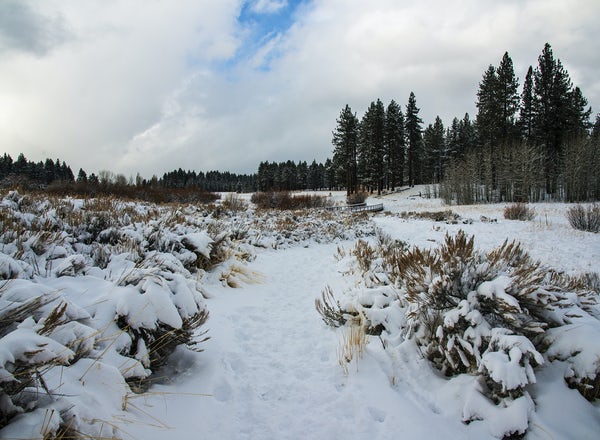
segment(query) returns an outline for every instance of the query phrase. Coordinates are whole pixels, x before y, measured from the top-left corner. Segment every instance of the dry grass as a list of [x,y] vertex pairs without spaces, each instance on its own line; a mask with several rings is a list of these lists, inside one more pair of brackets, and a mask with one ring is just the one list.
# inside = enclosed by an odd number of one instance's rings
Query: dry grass
[[332,289],[327,285],[325,289],[321,293],[321,299],[317,298],[315,300],[315,306],[317,311],[321,316],[323,320],[328,326],[339,327],[346,323],[346,319],[344,316],[344,312],[341,310],[339,302],[335,298]]
[[510,220],[531,221],[535,219],[535,210],[524,203],[515,203],[510,205],[509,205],[504,208],[504,218]]
[[252,195],[251,200],[259,209],[268,209],[291,210],[318,208],[326,207],[331,204],[327,197],[315,195],[297,195],[293,196],[288,192],[257,192]]
[[364,316],[360,313],[355,320],[342,328],[342,333],[337,352],[338,362],[347,376],[349,373],[349,365],[355,360],[357,372],[358,370],[358,362],[362,357],[368,341]]
[[225,209],[230,211],[237,212],[245,210],[247,206],[246,202],[238,195],[234,193],[228,193],[222,201],[221,206]]
[[362,272],[366,272],[370,270],[373,261],[376,256],[375,249],[370,246],[366,241],[359,239],[356,243],[355,247],[352,253],[356,258],[359,267]]

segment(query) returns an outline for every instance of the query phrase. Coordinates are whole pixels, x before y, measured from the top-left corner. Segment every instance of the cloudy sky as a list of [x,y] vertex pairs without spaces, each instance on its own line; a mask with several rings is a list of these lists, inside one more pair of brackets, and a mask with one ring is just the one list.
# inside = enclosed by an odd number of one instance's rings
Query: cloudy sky
[[331,155],[331,133],[341,109],[348,103],[360,117],[371,101],[380,98],[387,105],[392,98],[404,106],[413,90],[425,124],[440,115],[446,125],[466,112],[475,117],[475,92],[487,65],[498,65],[505,50],[511,55],[521,84],[528,65],[535,65],[544,43],[548,41],[596,112],[600,110],[599,0],[302,0],[0,0],[0,154],[7,152],[15,159],[20,152],[33,161],[59,157],[76,171],[82,166],[88,173],[103,170],[148,177],[178,168],[201,171],[214,169],[254,173],[260,160],[324,160]]

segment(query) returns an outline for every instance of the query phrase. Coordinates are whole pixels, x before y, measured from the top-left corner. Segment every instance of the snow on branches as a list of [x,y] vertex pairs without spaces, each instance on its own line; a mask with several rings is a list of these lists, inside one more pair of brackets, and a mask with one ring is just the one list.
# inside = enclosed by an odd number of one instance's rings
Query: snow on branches
[[[327,323],[331,323],[331,310],[336,310],[335,316],[363,316],[367,321],[364,325],[369,329],[379,329],[383,344],[401,347],[404,341],[414,341],[422,354],[437,369],[449,377],[466,374],[480,377],[477,398],[472,395],[464,401],[463,418],[465,422],[486,418],[493,433],[499,437],[524,434],[529,416],[535,407],[527,389],[536,382],[536,369],[557,359],[568,364],[565,381],[589,399],[597,398],[600,381],[600,351],[595,343],[600,336],[598,294],[600,290],[597,276],[588,274],[573,278],[564,276],[541,266],[530,258],[517,242],[507,242],[487,253],[475,250],[473,238],[460,231],[454,236],[446,235],[444,243],[432,249],[391,245],[389,238],[380,239],[374,246],[359,241],[354,252],[339,251],[343,272],[356,275],[354,286],[336,296],[329,290],[317,304],[317,309]],[[509,413],[511,424],[499,422]]]

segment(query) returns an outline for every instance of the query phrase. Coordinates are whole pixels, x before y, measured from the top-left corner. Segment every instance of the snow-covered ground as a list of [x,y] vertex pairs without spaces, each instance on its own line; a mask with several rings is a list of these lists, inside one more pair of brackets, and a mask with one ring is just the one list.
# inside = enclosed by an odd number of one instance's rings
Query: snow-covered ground
[[[418,372],[424,361],[417,359],[409,371],[418,377],[391,377],[378,360],[383,356],[376,338],[371,341],[373,348],[346,377],[337,360],[338,335],[325,326],[315,310],[314,300],[325,284],[340,285],[334,255],[337,245],[318,245],[261,253],[250,268],[263,274],[263,282],[236,290],[214,287],[209,291],[214,295],[208,302],[211,312],[210,330],[213,336],[205,352],[198,355],[198,362],[172,384],[157,386],[147,398],[138,398],[136,404],[166,425],[161,428],[143,424],[124,428],[135,438],[162,439],[167,435],[176,438],[231,439],[345,439],[443,438],[481,439],[492,438],[483,428],[464,425],[455,414],[441,414],[433,397],[414,387],[426,379]],[[210,396],[189,395],[185,393],[204,393]]]
[[[139,400],[138,405],[164,425],[158,428],[143,423],[125,428],[134,438],[159,439],[169,434],[178,438],[233,439],[350,439],[442,438],[449,439],[474,439],[495,438],[489,425],[481,423],[462,424],[461,404],[473,383],[469,378],[445,379],[413,351],[402,351],[399,359],[390,360],[377,337],[371,336],[363,358],[345,374],[338,361],[341,333],[326,326],[315,311],[314,300],[327,285],[340,290],[353,282],[334,257],[339,247],[351,248],[354,240],[331,244],[308,243],[305,247],[260,251],[249,269],[262,274],[262,282],[234,290],[212,285],[208,305],[212,316],[209,324],[213,337],[194,365],[172,383],[155,387],[152,394]],[[455,234],[460,228],[476,236],[476,246],[487,250],[500,245],[506,240],[519,240],[533,257],[557,269],[570,272],[600,271],[600,236],[573,230],[565,218],[566,205],[536,204],[537,218],[532,222],[506,221],[502,215],[503,205],[446,207],[440,201],[420,198],[418,188],[406,192],[370,199],[369,203],[383,202],[387,212],[373,217],[375,224],[393,237],[414,245],[429,247],[442,242],[446,233]],[[561,370],[547,369],[539,378],[538,404],[527,438],[596,438],[600,429],[600,410],[564,385]],[[436,211],[450,209],[466,220],[455,225],[425,220],[403,219],[398,215],[405,211]],[[340,200],[344,195],[334,193]],[[208,394],[199,396],[186,393]]]
[[[370,228],[363,223],[328,220],[318,216],[301,222],[293,213],[280,217],[250,214],[244,221],[241,215],[198,221],[195,230],[189,225],[174,233],[194,237],[211,222],[219,223],[221,231],[233,228],[244,230],[244,250],[255,255],[243,262],[243,276],[229,288],[222,275],[233,267],[225,261],[220,269],[206,272],[200,280],[204,300],[196,302],[209,309],[210,319],[201,329],[209,329],[210,340],[202,344],[202,353],[179,349],[159,374],[165,378],[143,394],[128,393],[115,404],[103,390],[111,376],[106,375],[90,388],[97,391],[96,404],[107,406],[99,412],[106,423],[116,426],[123,439],[162,439],[166,437],[185,439],[396,439],[400,438],[495,439],[507,423],[495,417],[493,404],[485,420],[463,423],[465,406],[476,385],[473,376],[462,375],[449,380],[431,366],[414,344],[402,344],[394,351],[379,336],[370,336],[362,359],[355,359],[344,369],[340,366],[339,353],[344,330],[327,327],[315,309],[315,300],[328,285],[335,292],[363,288],[356,275],[348,272],[347,262],[339,259],[339,249],[351,250],[357,237],[370,237]],[[565,217],[568,204],[535,204],[536,219],[526,222],[503,219],[504,205],[444,206],[440,200],[419,197],[420,187],[406,191],[369,199],[368,203],[384,203],[385,212],[370,217],[375,226],[395,239],[424,248],[441,245],[446,234],[455,235],[460,229],[475,237],[475,246],[487,251],[502,244],[506,239],[520,241],[527,252],[547,266],[571,274],[600,271],[600,235],[573,230]],[[529,388],[536,410],[529,414],[528,439],[596,439],[600,430],[600,407],[565,385],[563,363],[557,362],[538,371],[536,384]],[[438,211],[449,209],[461,216],[455,224],[414,218],[406,212]],[[81,293],[103,281],[81,278]],[[75,303],[77,277],[66,284],[72,291],[69,298]],[[61,288],[61,277],[47,283],[48,287]],[[583,343],[600,351],[599,339]],[[343,193],[332,193],[334,200],[343,200]],[[94,399],[89,396],[81,396],[82,405]],[[93,297],[80,306],[88,309],[93,301]],[[209,240],[195,246],[208,249]],[[341,223],[347,229],[343,235],[338,228]],[[73,371],[75,381],[82,373]],[[119,383],[117,393],[126,385]]]

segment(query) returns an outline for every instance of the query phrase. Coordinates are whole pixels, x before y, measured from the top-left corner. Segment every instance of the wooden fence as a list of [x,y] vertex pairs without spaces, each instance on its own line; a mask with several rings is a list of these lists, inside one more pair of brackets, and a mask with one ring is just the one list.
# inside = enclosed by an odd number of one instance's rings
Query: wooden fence
[[380,204],[372,205],[361,204],[355,205],[340,206],[328,207],[327,210],[338,211],[363,212],[376,212],[383,211],[383,205],[381,202]]

